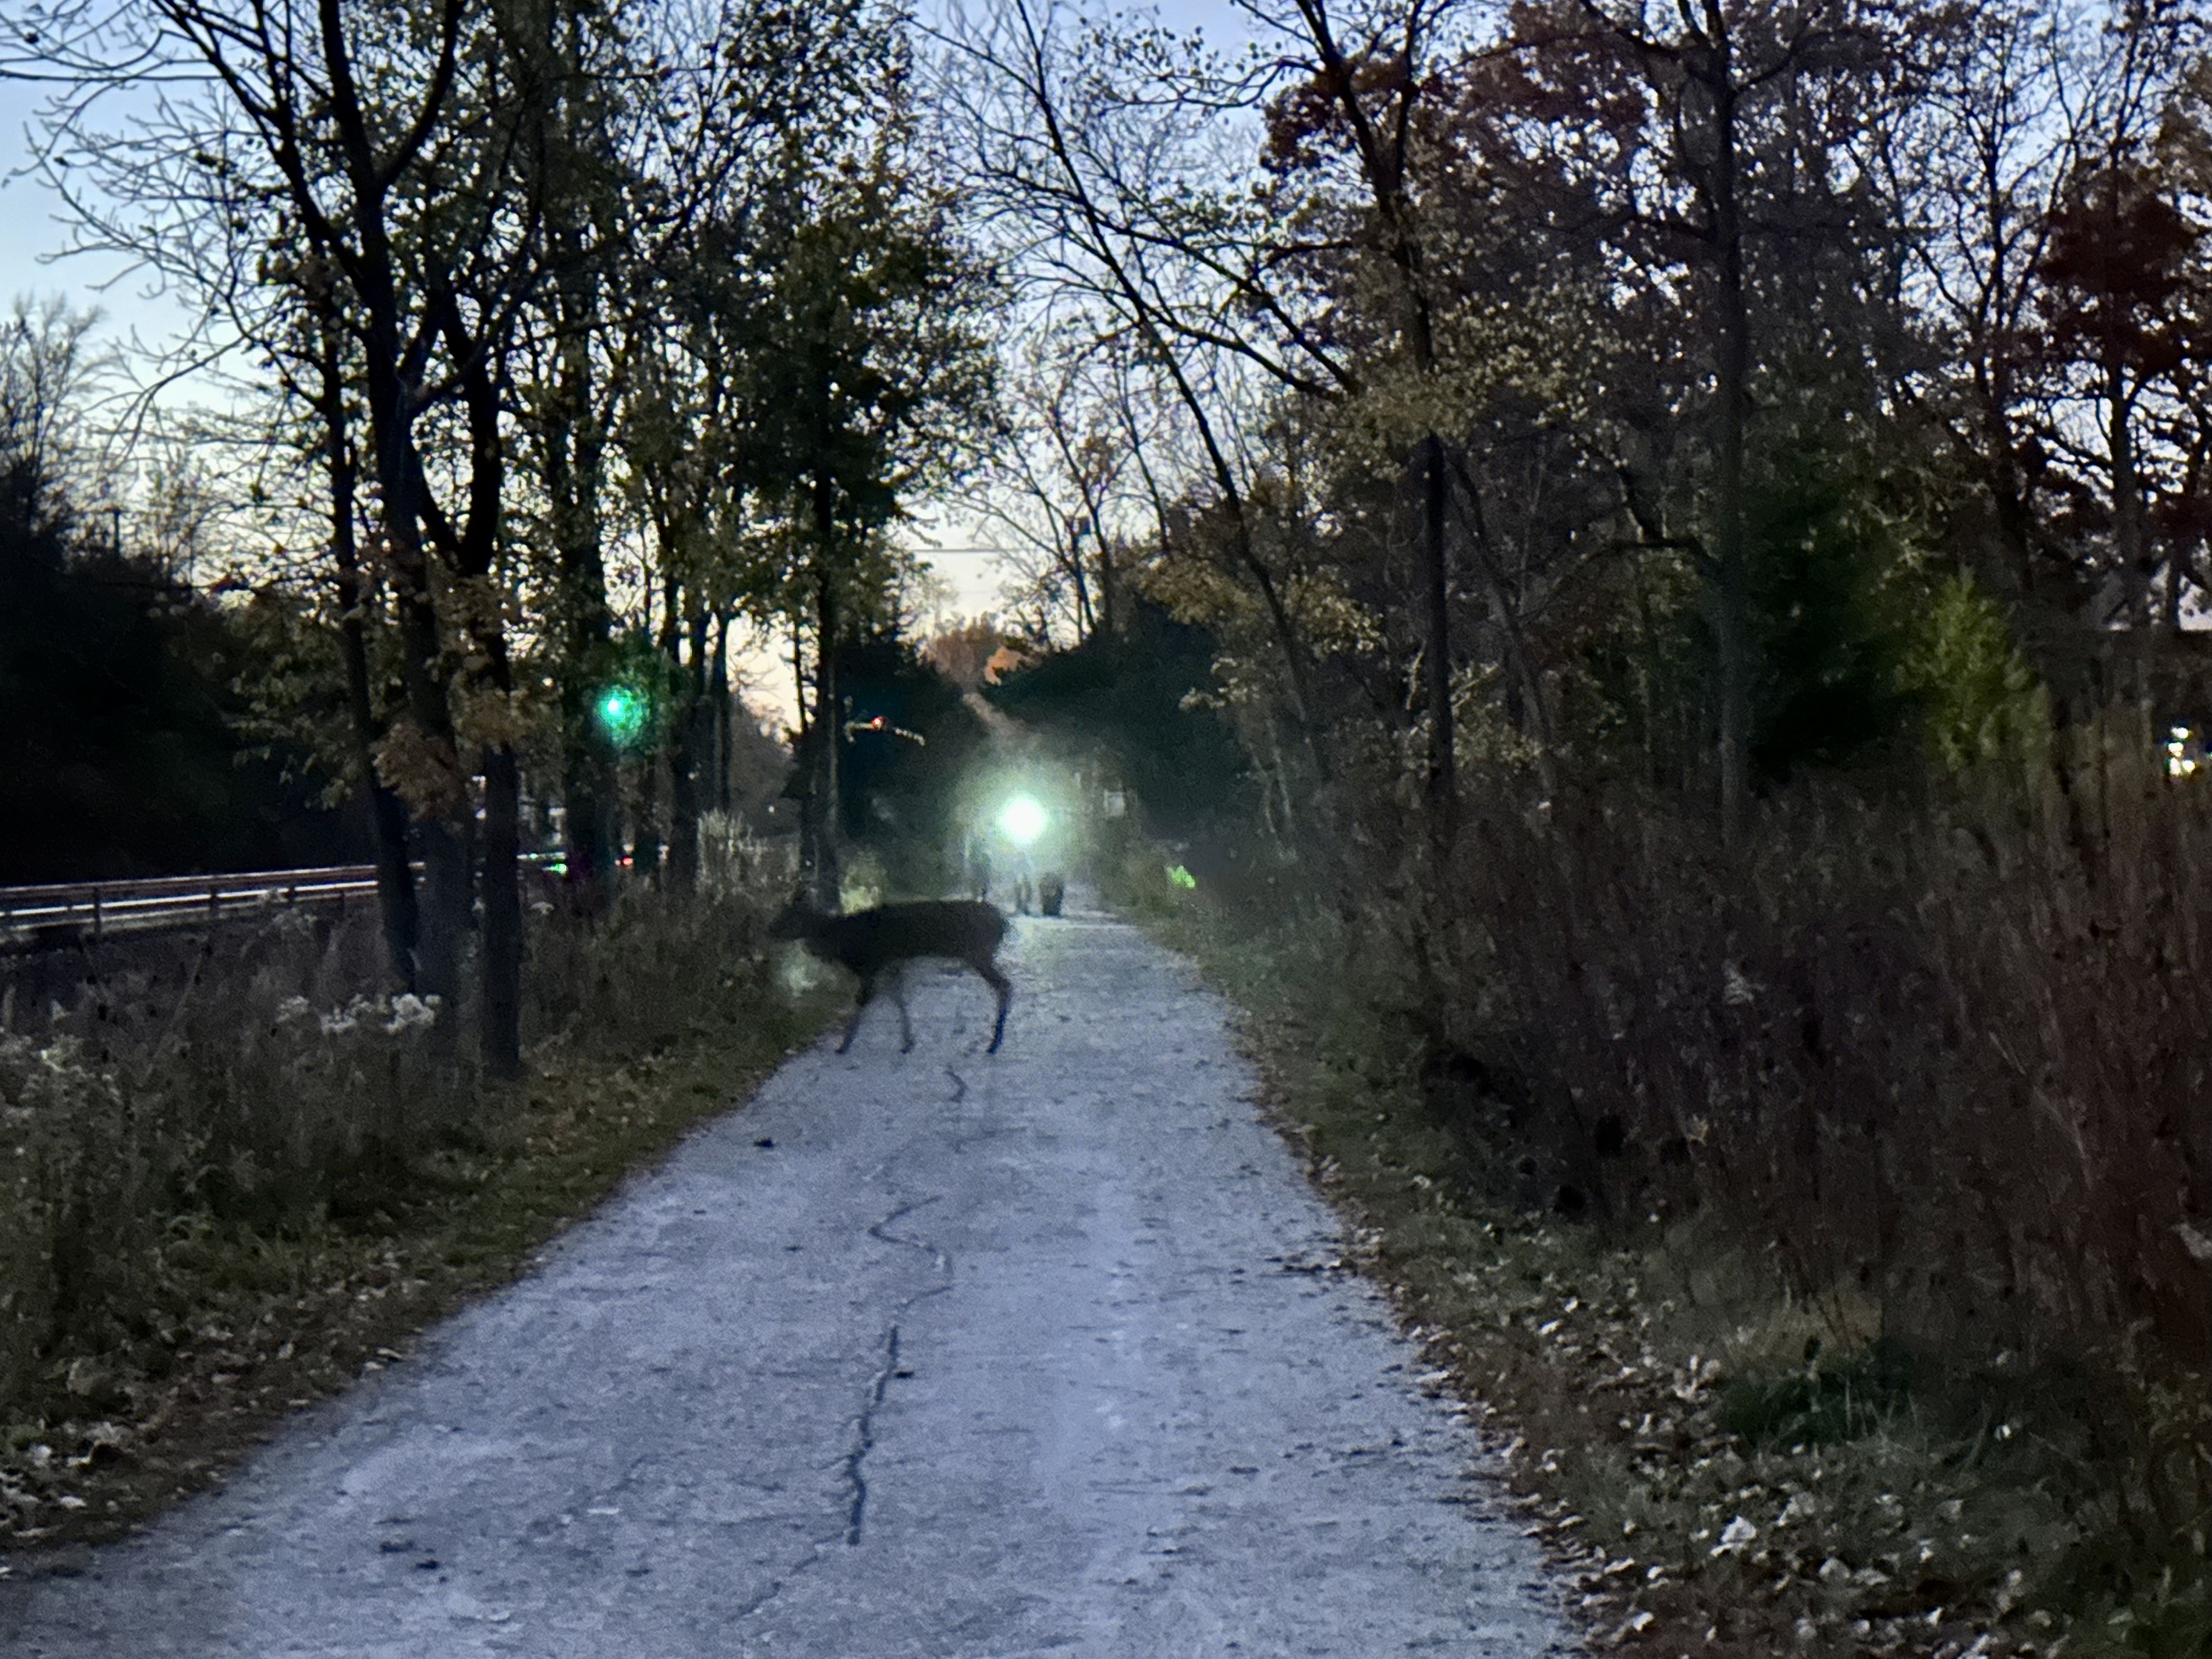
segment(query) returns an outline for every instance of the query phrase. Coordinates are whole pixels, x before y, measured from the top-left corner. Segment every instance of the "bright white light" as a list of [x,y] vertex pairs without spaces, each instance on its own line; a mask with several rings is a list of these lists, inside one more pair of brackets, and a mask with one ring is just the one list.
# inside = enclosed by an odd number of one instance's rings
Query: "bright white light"
[[1023,795],[1013,799],[1003,809],[999,820],[1000,829],[1016,845],[1025,848],[1035,842],[1044,833],[1048,822],[1048,816],[1043,807],[1032,799]]

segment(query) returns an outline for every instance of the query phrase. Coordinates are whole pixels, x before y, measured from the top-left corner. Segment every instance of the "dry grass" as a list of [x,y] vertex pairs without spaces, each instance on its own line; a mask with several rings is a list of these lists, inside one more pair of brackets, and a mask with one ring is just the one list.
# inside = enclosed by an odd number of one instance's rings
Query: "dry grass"
[[2203,1087],[2212,1045],[2206,921],[2212,917],[2212,792],[2161,777],[2142,749],[2098,747],[2058,773],[1991,781],[1933,803],[1869,803],[1838,792],[1775,804],[1744,856],[1722,857],[1705,828],[1641,800],[1565,804],[1545,821],[1492,816],[1450,872],[1445,924],[1428,931],[1448,983],[1483,988],[1449,997],[1441,1015],[1457,1045],[1522,1086],[1526,1127],[1549,1141],[1564,1182],[1617,1218],[1702,1214],[1778,1248],[1798,1292],[1875,1310],[1883,1334],[1903,1341],[2011,1349],[2033,1364],[2136,1331],[2180,1364],[2212,1358],[2212,1101]]
[[2212,1581],[2205,1565],[2212,1418],[2197,1371],[2211,1288],[2183,1230],[2210,1231],[2194,1177],[2207,1148],[2207,994],[2197,966],[2212,848],[2212,799],[2167,782],[2119,744],[2077,748],[2064,772],[1905,805],[1807,795],[1771,806],[1749,858],[1723,859],[1695,824],[1625,799],[1483,815],[1444,883],[1415,875],[1285,904],[1297,872],[1279,872],[1264,904],[1214,890],[1179,896],[1153,866],[1133,866],[1121,897],[1199,958],[1243,1007],[1285,1116],[1464,1393],[1495,1413],[1518,1487],[1576,1574],[1595,1633],[1634,1651],[1894,1653],[1985,1652],[2197,1654],[2212,1649]]
[[88,985],[72,1006],[26,1018],[0,1036],[0,1549],[106,1537],[218,1472],[285,1413],[340,1388],[472,1290],[505,1279],[548,1237],[702,1119],[726,1109],[824,1016],[779,994],[760,944],[767,894],[727,881],[690,901],[635,892],[595,922],[541,915],[532,933],[531,1076],[515,1086],[486,1087],[455,1059],[426,1010],[347,993],[373,971],[373,939],[287,923],[254,936],[228,936],[186,963],[181,983],[151,971]]

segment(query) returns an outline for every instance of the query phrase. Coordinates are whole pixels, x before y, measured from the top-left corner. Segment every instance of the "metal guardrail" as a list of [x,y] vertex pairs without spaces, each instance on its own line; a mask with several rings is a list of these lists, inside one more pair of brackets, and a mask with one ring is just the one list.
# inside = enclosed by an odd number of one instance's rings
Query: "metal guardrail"
[[18,941],[46,938],[98,939],[114,933],[219,921],[276,908],[344,902],[376,895],[375,866],[361,865],[270,872],[0,887],[0,936]]
[[[208,924],[301,906],[338,905],[377,896],[376,866],[356,865],[265,872],[0,887],[0,944],[65,943],[125,933]],[[744,846],[755,859],[772,853],[797,870],[797,837],[747,838]],[[559,853],[524,853],[520,865],[556,875],[562,867]]]

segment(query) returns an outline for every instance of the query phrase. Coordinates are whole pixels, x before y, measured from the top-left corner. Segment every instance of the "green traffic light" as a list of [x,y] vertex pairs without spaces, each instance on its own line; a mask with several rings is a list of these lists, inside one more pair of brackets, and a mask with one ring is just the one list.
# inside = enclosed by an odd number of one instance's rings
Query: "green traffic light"
[[610,688],[599,696],[596,707],[597,718],[610,740],[618,747],[633,747],[643,735],[649,716],[649,707],[645,698],[630,687],[618,685]]

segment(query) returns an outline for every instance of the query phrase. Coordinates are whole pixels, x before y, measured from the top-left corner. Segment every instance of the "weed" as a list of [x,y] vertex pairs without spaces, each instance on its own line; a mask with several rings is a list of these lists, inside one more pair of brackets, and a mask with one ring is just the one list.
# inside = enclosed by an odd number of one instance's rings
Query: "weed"
[[1735,1379],[1725,1387],[1716,1417],[1720,1426],[1752,1445],[1823,1447],[1868,1435],[1897,1413],[1910,1400],[1914,1370],[1911,1358],[1899,1345],[1879,1342],[1857,1353],[1832,1358],[1810,1353],[1803,1367],[1766,1380]]
[[[2170,1057],[2208,1011],[2191,976],[2156,964],[2193,960],[2194,926],[2154,895],[2194,890],[2206,803],[2151,795],[2126,836],[2070,847],[2063,801],[2005,821],[1993,856],[1963,830],[1992,806],[1955,801],[1932,829],[1809,800],[1772,806],[1745,878],[1646,816],[1485,822],[1447,907],[1424,906],[1414,881],[1330,892],[1284,883],[1251,905],[1206,882],[1178,896],[1136,857],[1120,878],[1130,912],[1192,955],[1249,1013],[1248,1038],[1285,1120],[1431,1352],[1505,1444],[1505,1462],[1599,1637],[1648,1652],[1957,1653],[1990,1630],[2049,1653],[2202,1652],[2211,1390],[2181,1361],[2194,1328],[2187,1308],[2120,1280],[2169,1255],[2154,1229],[2191,1200],[2171,1189],[2127,1216],[2118,1197],[2191,1164],[2136,1138],[2151,1129],[2184,1147],[2203,1126]],[[1995,1109],[2025,1074],[2045,1100],[2069,1091],[2073,1110]],[[2047,930],[2065,946],[2047,963],[2022,941]]]
[[217,939],[94,978],[70,1003],[0,1030],[0,1546],[106,1535],[222,1468],[270,1418],[336,1389],[467,1291],[510,1274],[540,1243],[776,1061],[828,1012],[775,994],[761,928],[780,872],[736,880],[723,864],[693,898],[631,890],[596,921],[543,915],[532,933],[531,1076],[512,1086],[483,1083],[438,1039],[453,1011],[355,991],[376,960],[369,929],[280,926]]

